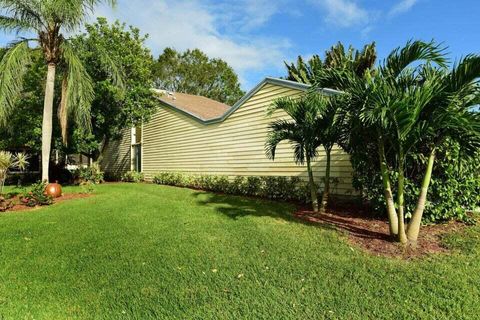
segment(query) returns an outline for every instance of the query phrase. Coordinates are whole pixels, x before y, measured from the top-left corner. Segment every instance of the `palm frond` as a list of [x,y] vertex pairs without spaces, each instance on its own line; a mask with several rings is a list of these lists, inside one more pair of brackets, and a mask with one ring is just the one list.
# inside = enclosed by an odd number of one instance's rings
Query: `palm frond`
[[46,20],[42,16],[42,0],[0,0],[0,6],[3,10],[5,14],[2,25],[2,28],[9,31],[14,30],[20,31],[21,30],[33,29],[38,32],[42,27],[47,28]]
[[294,139],[294,133],[296,129],[295,124],[289,121],[285,120],[277,120],[269,125],[269,131],[265,145],[265,153],[268,158],[274,160],[275,158],[276,149],[279,143],[285,140],[289,140]]
[[389,74],[395,77],[399,76],[403,70],[413,63],[419,61],[432,61],[440,66],[445,67],[447,63],[447,59],[445,57],[445,48],[433,41],[429,42],[417,41],[408,41],[406,45],[401,48],[397,48],[390,53],[383,65],[380,69],[385,75]]
[[[87,131],[90,131],[91,127],[90,111],[92,102],[94,98],[94,91],[92,81],[80,59],[75,53],[73,49],[66,40],[62,45],[62,52],[66,65],[66,79],[63,87],[62,102],[65,105],[59,109],[64,109],[61,114],[65,119],[60,119],[62,124],[62,133],[66,133],[67,119],[69,115],[72,115],[76,123]],[[64,140],[67,138],[64,135]]]
[[111,57],[108,51],[108,48],[104,48],[98,43],[95,49],[94,49],[97,56],[108,73],[110,78],[115,86],[119,87],[121,89],[125,89],[125,79],[126,77],[123,71]]
[[32,29],[36,29],[36,26],[31,24],[30,22],[25,20],[21,20],[17,18],[3,15],[0,15],[0,30],[7,32],[12,32],[12,31],[17,33],[21,31],[27,31]]
[[62,27],[65,31],[70,32],[76,31],[94,11],[95,7],[103,3],[113,7],[118,2],[115,0],[79,0],[75,1],[69,0],[56,0],[54,1],[44,1],[41,7],[42,14],[47,21],[56,23]]
[[30,54],[30,50],[28,46],[28,41],[23,40],[12,45],[5,54],[0,63],[0,126],[5,126],[7,123],[8,117],[14,109],[17,99],[23,88],[23,78],[27,70],[31,60]]
[[448,83],[448,90],[452,92],[458,91],[465,96],[473,93],[478,92],[479,88],[480,70],[480,55],[468,55],[462,59],[461,59],[459,63],[455,65],[446,80]]

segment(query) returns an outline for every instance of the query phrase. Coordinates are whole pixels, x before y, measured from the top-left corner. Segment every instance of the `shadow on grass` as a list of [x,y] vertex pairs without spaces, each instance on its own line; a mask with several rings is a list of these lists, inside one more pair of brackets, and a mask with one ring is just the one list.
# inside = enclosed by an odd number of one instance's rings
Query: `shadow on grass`
[[192,195],[197,198],[197,204],[202,205],[215,206],[215,211],[231,219],[236,220],[246,216],[265,217],[269,217],[277,219],[281,219],[288,222],[299,223],[310,226],[331,230],[337,230],[337,228],[328,222],[310,221],[297,216],[295,213],[298,208],[298,204],[282,202],[276,202],[272,200],[251,197],[247,197],[203,192],[196,192]]
[[347,232],[351,235],[358,238],[369,239],[377,239],[386,241],[391,242],[391,238],[388,234],[371,230],[359,224],[355,224],[352,219],[365,219],[366,222],[371,221],[371,219],[367,219],[363,217],[348,215],[343,216],[338,214],[324,214],[315,216],[307,215],[299,215],[299,219],[310,221],[312,223],[321,223],[330,225],[335,227],[336,230]]
[[195,192],[193,195],[199,205],[207,205],[215,207],[215,211],[225,216],[234,220],[248,216],[265,217],[269,217],[320,228],[330,230],[345,232],[357,238],[382,240],[390,242],[389,234],[370,229],[369,224],[374,223],[385,223],[385,222],[369,215],[360,209],[354,207],[346,208],[334,208],[325,214],[316,214],[311,211],[305,210],[301,210],[298,204],[277,202],[271,200],[249,197],[236,196],[206,192]]

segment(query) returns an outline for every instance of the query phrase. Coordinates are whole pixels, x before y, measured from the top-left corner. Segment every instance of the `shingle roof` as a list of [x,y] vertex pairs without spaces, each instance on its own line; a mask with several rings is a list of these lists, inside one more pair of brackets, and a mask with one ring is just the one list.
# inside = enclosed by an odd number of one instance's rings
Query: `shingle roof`
[[225,104],[206,97],[182,93],[173,92],[168,92],[161,90],[154,91],[159,94],[158,98],[163,102],[203,120],[206,121],[220,117],[226,113],[231,107]]
[[[266,84],[272,84],[303,91],[307,91],[311,86],[284,79],[271,78],[267,77],[261,82],[245,95],[231,107],[227,105],[205,97],[181,93],[170,93],[164,90],[153,89],[158,95],[158,99],[162,101],[165,105],[169,106],[178,111],[192,117],[196,120],[206,125],[221,122],[226,119]],[[326,88],[322,88],[317,90],[326,95],[334,95],[342,92],[332,89]]]

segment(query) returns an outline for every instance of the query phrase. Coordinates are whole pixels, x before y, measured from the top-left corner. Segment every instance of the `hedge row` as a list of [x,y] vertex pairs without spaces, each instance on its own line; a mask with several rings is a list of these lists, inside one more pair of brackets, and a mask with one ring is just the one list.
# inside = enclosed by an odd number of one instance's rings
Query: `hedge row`
[[271,176],[252,176],[246,177],[242,176],[238,176],[231,180],[227,176],[221,175],[196,175],[177,172],[160,172],[154,176],[152,181],[157,184],[192,188],[229,194],[264,197],[269,199],[289,201],[293,200],[297,201],[308,202],[308,185],[297,177]]

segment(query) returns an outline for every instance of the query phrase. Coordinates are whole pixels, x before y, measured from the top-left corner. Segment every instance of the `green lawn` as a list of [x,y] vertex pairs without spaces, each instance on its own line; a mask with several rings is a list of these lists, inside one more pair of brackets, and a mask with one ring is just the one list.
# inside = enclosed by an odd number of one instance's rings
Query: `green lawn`
[[62,202],[53,206],[31,211],[0,214],[0,319],[293,319],[415,319],[478,319],[480,314],[480,268],[479,227],[474,227],[463,235],[454,235],[448,241],[449,245],[463,249],[451,255],[443,255],[415,261],[407,261],[373,257],[349,247],[339,233],[333,230],[304,224],[289,217],[294,207],[285,204],[198,192],[192,190],[144,184],[110,184],[98,186],[93,197]]

